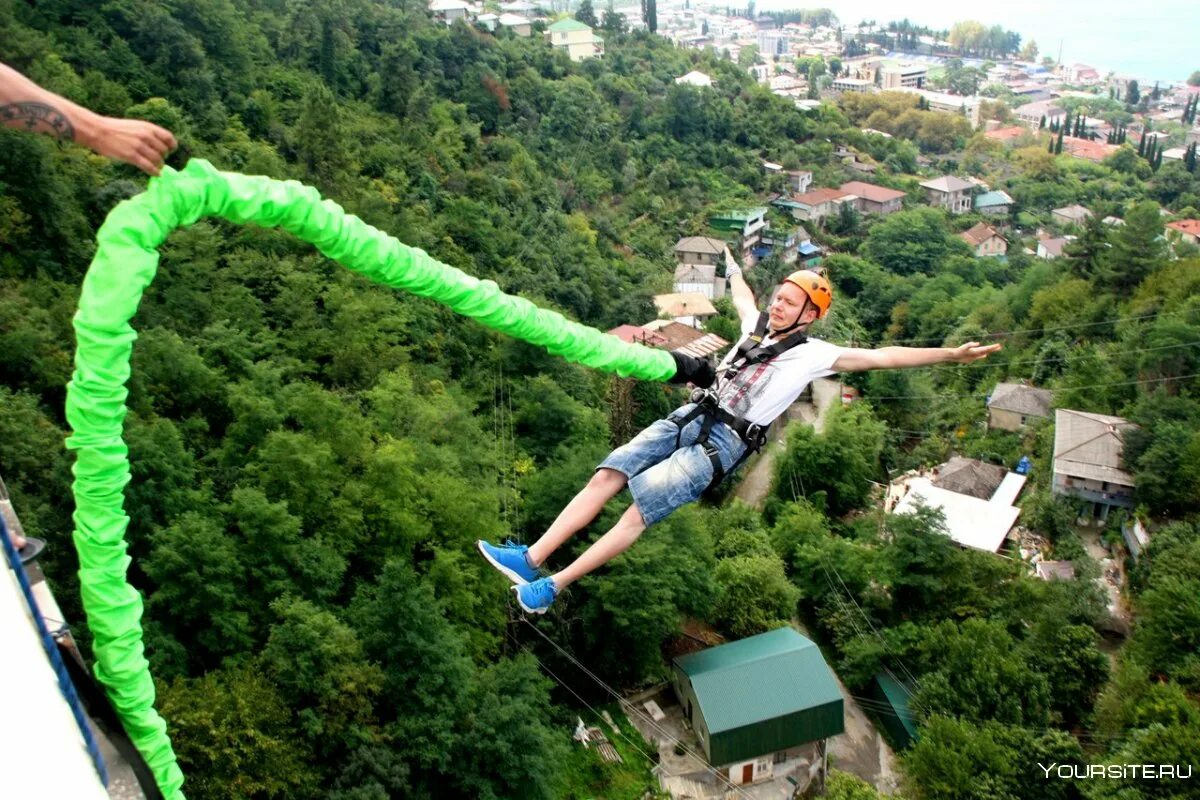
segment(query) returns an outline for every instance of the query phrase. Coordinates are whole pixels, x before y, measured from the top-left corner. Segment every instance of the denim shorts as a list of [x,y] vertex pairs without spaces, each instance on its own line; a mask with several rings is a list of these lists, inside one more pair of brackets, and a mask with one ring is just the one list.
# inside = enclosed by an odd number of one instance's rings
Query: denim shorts
[[[646,525],[651,525],[667,516],[675,510],[699,498],[713,478],[713,466],[702,445],[696,444],[704,419],[697,418],[685,426],[681,434],[678,426],[672,420],[686,416],[696,405],[688,404],[672,413],[668,418],[656,421],[629,442],[611,453],[597,468],[608,468],[622,473],[627,477],[629,489]],[[727,473],[746,450],[746,444],[727,424],[717,422],[710,429],[709,442],[717,451],[722,465]]]

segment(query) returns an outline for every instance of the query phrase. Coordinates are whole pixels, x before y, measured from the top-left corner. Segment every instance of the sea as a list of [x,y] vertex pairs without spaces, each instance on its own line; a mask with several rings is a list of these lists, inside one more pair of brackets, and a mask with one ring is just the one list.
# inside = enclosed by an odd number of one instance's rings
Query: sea
[[[913,23],[937,29],[949,29],[955,22],[973,18],[989,26],[997,24],[1021,34],[1023,43],[1033,39],[1039,47],[1039,59],[1047,55],[1068,64],[1082,63],[1097,67],[1103,76],[1110,71],[1136,78],[1143,84],[1182,82],[1200,67],[1200,3],[1196,0],[1155,0],[1146,4],[1119,0],[996,0],[968,3],[957,0],[914,0],[910,2],[891,0],[756,0],[756,10],[768,11],[824,7],[832,9],[843,25],[855,25],[867,19],[882,24],[907,17]],[[729,4],[734,7],[745,4],[734,0]]]

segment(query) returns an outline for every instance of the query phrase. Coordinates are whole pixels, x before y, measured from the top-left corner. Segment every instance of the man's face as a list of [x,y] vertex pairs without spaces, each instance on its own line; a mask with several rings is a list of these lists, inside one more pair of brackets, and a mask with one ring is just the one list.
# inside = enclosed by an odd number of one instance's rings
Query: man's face
[[784,282],[773,299],[769,307],[769,315],[770,325],[773,330],[781,330],[786,329],[793,325],[799,320],[806,325],[817,318],[818,310],[813,304],[807,302],[807,294],[792,282]]

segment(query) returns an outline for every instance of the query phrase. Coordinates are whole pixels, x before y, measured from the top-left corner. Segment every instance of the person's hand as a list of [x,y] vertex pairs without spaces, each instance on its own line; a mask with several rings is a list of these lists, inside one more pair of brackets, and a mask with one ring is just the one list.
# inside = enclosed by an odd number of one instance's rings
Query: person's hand
[[737,263],[732,253],[728,247],[726,247],[724,252],[725,260],[725,276],[727,279],[742,271],[740,266]]
[[977,342],[969,342],[954,348],[949,348],[949,361],[961,364],[969,364],[985,358],[989,355],[1002,349],[1002,344],[998,343],[987,345],[982,345]]
[[165,129],[147,121],[97,116],[89,130],[80,132],[79,142],[98,153],[130,164],[153,176],[159,175],[165,158],[177,145],[175,137]]
[[690,383],[700,388],[709,388],[714,382],[716,378],[715,368],[708,359],[695,357],[676,350],[670,352],[676,364],[676,372],[667,382],[677,384],[685,384]]

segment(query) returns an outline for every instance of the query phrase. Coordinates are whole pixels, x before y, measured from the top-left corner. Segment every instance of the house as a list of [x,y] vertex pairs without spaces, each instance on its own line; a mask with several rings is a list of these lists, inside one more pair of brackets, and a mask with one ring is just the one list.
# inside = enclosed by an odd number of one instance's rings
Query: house
[[920,184],[927,191],[927,199],[930,205],[943,208],[953,214],[962,214],[971,210],[973,186],[969,181],[953,176],[946,175]]
[[831,87],[834,92],[841,93],[870,93],[876,90],[874,82],[869,80],[855,78],[839,77],[833,81]]
[[819,224],[824,218],[837,211],[839,206],[839,201],[849,196],[839,189],[819,188],[803,194],[790,197],[781,197],[773,201],[772,204],[791,213],[794,219],[802,221],[811,221]]
[[653,302],[661,317],[667,317],[683,324],[698,328],[708,319],[716,315],[717,311],[708,298],[703,294],[696,292],[687,293],[672,293],[653,296]]
[[993,129],[984,133],[984,137],[990,140],[1001,142],[1007,144],[1011,144],[1023,137],[1029,134],[1028,128],[1018,125]]
[[613,335],[630,344],[637,344],[664,349],[667,341],[666,337],[645,327],[629,324],[625,324],[607,331],[608,335]]
[[1049,418],[1053,397],[1052,391],[1022,384],[1001,382],[997,384],[990,394],[987,401],[988,415],[987,426],[989,430],[997,429],[1011,431],[1021,431],[1030,420]]
[[724,297],[726,288],[726,278],[717,275],[718,266],[710,264],[680,264],[675,268],[673,288],[675,293],[699,293],[710,299],[716,299]]
[[1184,161],[1186,154],[1186,148],[1182,147],[1176,147],[1164,150],[1162,155],[1163,161]]
[[813,172],[805,170],[793,170],[785,173],[788,177],[788,189],[795,194],[803,194],[807,192],[813,180]]
[[964,96],[913,88],[898,90],[916,94],[923,97],[930,110],[943,113],[948,113],[966,117],[973,128],[978,128],[980,123],[981,99],[977,96]]
[[641,328],[663,341],[658,346],[669,351],[678,350],[699,358],[704,358],[717,353],[729,346],[730,342],[718,336],[672,320],[659,319],[648,322]]
[[1167,235],[1173,238],[1177,236],[1179,240],[1195,245],[1200,244],[1200,220],[1192,219],[1186,219],[1168,223],[1166,225],[1168,232],[1172,232]]
[[1137,426],[1123,418],[1067,409],[1056,409],[1052,490],[1055,495],[1078,498],[1092,504],[1093,512],[1105,520],[1112,507],[1130,508],[1134,506],[1135,479],[1122,466],[1123,434]]
[[1071,206],[1055,209],[1051,213],[1052,220],[1063,226],[1083,226],[1092,215],[1088,209],[1080,205],[1076,204]]
[[471,7],[465,0],[432,0],[429,5],[429,11],[439,20],[449,25],[458,20],[465,20]]
[[738,786],[771,778],[775,764],[811,753],[810,762],[815,764],[821,751],[811,745],[844,732],[844,700],[834,676],[816,644],[789,627],[785,627],[674,659],[672,683],[685,717],[698,737],[705,757],[724,779]]
[[981,222],[964,232],[957,235],[972,247],[976,256],[983,257],[1005,256],[1007,251],[1007,239],[990,226]]
[[991,216],[1005,216],[1009,215],[1015,202],[1012,197],[1002,190],[996,190],[982,193],[974,197],[974,209],[980,213]]
[[995,493],[1008,473],[1004,467],[973,459],[955,456],[934,470],[935,476],[931,482],[934,487],[988,501]]
[[861,212],[868,214],[888,215],[901,209],[901,203],[906,194],[905,192],[891,189],[860,181],[851,181],[843,184],[840,188],[842,192],[856,196],[860,199],[856,205]]
[[723,265],[725,250],[727,246],[724,240],[710,237],[697,236],[682,238],[675,244],[674,252],[677,264],[716,265]]
[[756,262],[770,255],[775,255],[781,263],[789,265],[794,264],[797,260],[801,243],[809,241],[809,236],[802,226],[785,234],[778,234],[764,233],[760,243],[753,249]]
[[1070,241],[1077,237],[1071,236],[1065,236],[1063,237],[1046,238],[1039,240],[1036,253],[1037,257],[1048,260],[1064,256],[1064,247]]
[[1120,145],[1110,144],[1100,141],[1069,136],[1063,136],[1063,152],[1077,158],[1085,159],[1094,163],[1099,163],[1120,150]]
[[913,88],[918,89],[923,88],[927,75],[928,70],[925,65],[917,64],[909,64],[884,67],[882,71],[881,89],[886,90],[891,90],[903,88]]
[[754,265],[753,249],[759,244],[764,233],[770,227],[765,218],[768,209],[762,207],[745,209],[737,209],[710,215],[709,220],[710,227],[726,235],[726,240],[731,246],[743,266],[748,267]]
[[675,79],[675,84],[682,84],[697,87],[711,87],[713,84],[713,78],[704,73],[695,70]]
[[500,14],[497,22],[500,27],[508,29],[515,35],[521,37],[528,37],[532,35],[532,20],[525,16],[518,14],[505,12]]
[[1000,548],[1021,511],[1013,505],[1026,481],[1026,476],[978,461],[956,457],[934,469],[931,476],[911,471],[888,486],[884,509],[897,514],[914,514],[922,507],[941,510],[945,521],[944,533],[961,546],[994,553]]
[[555,49],[565,50],[571,60],[576,62],[604,55],[603,39],[594,35],[591,27],[573,18],[564,18],[548,26],[546,30],[546,38]]
[[1027,126],[1036,129],[1040,127],[1044,121],[1045,126],[1049,126],[1053,123],[1064,123],[1067,114],[1066,110],[1048,99],[1025,104],[1016,108],[1014,114],[1018,120]]

